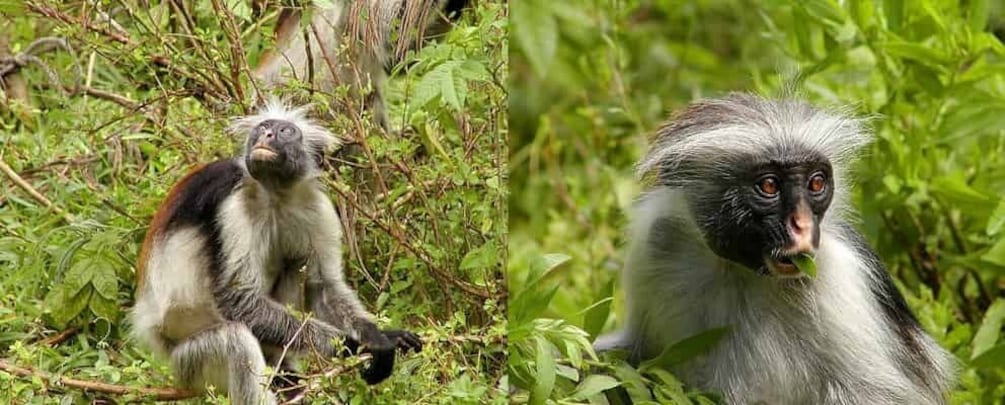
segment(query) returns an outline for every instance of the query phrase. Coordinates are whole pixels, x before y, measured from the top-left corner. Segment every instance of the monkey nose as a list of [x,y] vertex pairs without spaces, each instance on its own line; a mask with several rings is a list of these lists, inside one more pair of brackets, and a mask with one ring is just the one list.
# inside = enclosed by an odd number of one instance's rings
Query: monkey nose
[[791,239],[791,243],[787,250],[796,253],[807,253],[815,250],[813,238],[815,225],[812,217],[812,213],[807,209],[799,209],[789,217],[787,225],[788,231]]

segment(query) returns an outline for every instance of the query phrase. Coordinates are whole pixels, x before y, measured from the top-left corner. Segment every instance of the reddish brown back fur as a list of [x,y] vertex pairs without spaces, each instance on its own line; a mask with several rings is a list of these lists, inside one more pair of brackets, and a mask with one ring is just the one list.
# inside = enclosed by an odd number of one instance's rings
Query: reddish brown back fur
[[160,205],[150,224],[138,257],[136,274],[137,292],[141,289],[145,280],[145,275],[146,267],[149,255],[157,236],[161,234],[165,228],[170,218],[172,211],[171,207],[179,198],[187,183],[200,171],[206,166],[204,165],[198,165],[187,173],[178,183],[173,186],[164,200]]

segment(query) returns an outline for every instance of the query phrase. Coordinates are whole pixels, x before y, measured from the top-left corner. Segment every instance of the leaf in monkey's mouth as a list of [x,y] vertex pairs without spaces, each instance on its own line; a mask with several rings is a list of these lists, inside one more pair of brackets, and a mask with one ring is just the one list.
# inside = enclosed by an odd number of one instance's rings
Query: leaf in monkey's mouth
[[817,274],[817,268],[815,262],[815,258],[811,255],[807,253],[799,253],[801,254],[781,259],[790,261],[803,273],[814,279]]

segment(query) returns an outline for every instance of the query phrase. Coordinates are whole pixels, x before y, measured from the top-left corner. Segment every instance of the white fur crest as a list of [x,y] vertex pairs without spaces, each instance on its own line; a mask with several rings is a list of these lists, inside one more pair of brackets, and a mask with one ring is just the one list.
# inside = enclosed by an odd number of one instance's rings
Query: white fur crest
[[254,114],[233,119],[227,130],[237,136],[246,137],[254,127],[264,121],[272,119],[287,121],[297,126],[303,134],[303,143],[310,153],[321,152],[332,146],[341,145],[336,136],[312,119],[307,116],[310,104],[292,108],[279,98],[272,97]]

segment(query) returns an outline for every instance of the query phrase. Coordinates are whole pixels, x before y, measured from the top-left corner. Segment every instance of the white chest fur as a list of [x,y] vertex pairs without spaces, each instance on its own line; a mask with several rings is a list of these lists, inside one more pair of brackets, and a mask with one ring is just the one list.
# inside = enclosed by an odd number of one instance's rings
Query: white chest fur
[[878,403],[929,403],[912,382],[897,364],[898,336],[886,321],[877,299],[869,291],[871,269],[840,235],[823,226],[817,262],[821,270],[816,279],[783,280],[762,276],[718,257],[710,251],[682,211],[687,208],[681,197],[670,189],[647,195],[638,208],[626,265],[625,283],[630,329],[637,335],[632,338],[646,343],[636,348],[644,358],[656,356],[668,345],[711,328],[729,327],[728,335],[708,354],[674,370],[690,384],[723,392],[730,403]]
[[237,277],[256,285],[264,291],[271,287],[279,273],[292,261],[298,263],[317,263],[320,255],[340,255],[339,246],[341,235],[340,221],[330,201],[311,179],[282,193],[265,193],[257,183],[243,184],[241,189],[223,202],[218,219],[224,243],[223,247],[228,263],[223,267],[232,274],[225,273],[223,277]]

